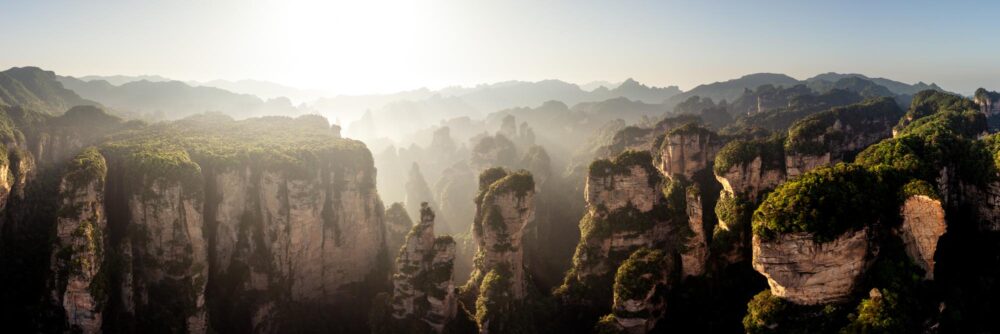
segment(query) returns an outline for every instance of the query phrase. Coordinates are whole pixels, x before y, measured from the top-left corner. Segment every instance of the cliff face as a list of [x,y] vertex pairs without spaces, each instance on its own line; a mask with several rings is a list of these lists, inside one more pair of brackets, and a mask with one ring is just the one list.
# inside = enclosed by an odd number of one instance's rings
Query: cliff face
[[703,275],[706,271],[706,265],[709,255],[708,240],[703,221],[704,216],[700,192],[698,186],[692,186],[685,191],[685,209],[688,219],[688,229],[692,232],[685,244],[685,249],[681,254],[682,276],[698,276]]
[[937,245],[940,238],[947,230],[947,225],[945,219],[945,212],[940,201],[923,195],[915,195],[907,198],[900,209],[903,222],[898,232],[903,240],[907,254],[924,270],[926,279],[933,279],[934,275],[935,262],[934,257],[937,250]]
[[402,321],[417,321],[425,323],[437,332],[441,332],[450,320],[456,316],[458,302],[452,273],[455,256],[455,242],[449,237],[434,237],[434,213],[425,203],[421,211],[421,220],[409,233],[396,261],[399,270],[393,277],[393,293],[391,301],[392,317]]
[[665,217],[656,217],[654,210],[661,212],[666,203],[658,188],[662,178],[652,167],[649,156],[642,153],[631,153],[640,158],[633,161],[622,158],[616,159],[607,166],[593,165],[591,172],[587,179],[586,192],[587,213],[581,222],[581,239],[574,257],[573,269],[567,276],[567,285],[585,285],[592,280],[605,276],[616,268],[625,256],[642,247],[652,247],[664,246],[669,230]]
[[772,189],[786,179],[785,169],[781,168],[766,168],[761,157],[757,156],[748,164],[735,165],[729,168],[723,173],[716,174],[716,178],[722,185],[724,190],[730,194],[745,196],[751,199],[759,198],[767,190]]
[[655,156],[657,169],[664,175],[671,178],[675,175],[682,175],[688,180],[692,179],[695,173],[709,167],[721,147],[721,142],[714,133],[692,123],[672,130],[666,134]]
[[61,305],[65,311],[65,320],[70,327],[85,333],[100,333],[103,315],[103,307],[107,302],[107,270],[104,266],[104,251],[108,246],[105,234],[107,222],[104,212],[104,178],[107,168],[103,157],[92,148],[74,160],[59,185],[60,206],[65,210],[57,217],[56,236],[52,258],[53,288],[51,295],[57,305]]
[[476,297],[476,319],[481,333],[497,332],[502,333],[512,326],[524,325],[511,323],[506,320],[512,312],[518,312],[517,308],[527,296],[529,285],[525,271],[522,238],[526,227],[534,218],[535,211],[534,206],[535,183],[531,175],[525,171],[511,172],[497,168],[492,168],[483,172],[480,178],[480,195],[476,198],[477,210],[473,228],[473,235],[478,247],[474,261],[474,267],[470,280],[463,289],[465,294]]
[[[178,146],[136,137],[89,150],[74,160],[102,166],[107,159],[107,169],[73,167],[64,174],[60,190],[60,215],[57,222],[57,242],[53,250],[52,298],[63,306],[68,324],[87,332],[110,331],[143,331],[154,327],[177,332],[200,333],[210,331],[261,332],[291,331],[319,325],[351,332],[365,329],[365,323],[329,325],[338,317],[367,312],[366,305],[388,275],[386,228],[383,222],[384,209],[374,190],[375,179],[370,156],[361,144],[337,138],[319,128],[322,145],[335,145],[313,151],[301,165],[265,155],[252,158],[203,151],[204,147],[180,141]],[[261,130],[253,120],[237,122],[228,121],[207,126],[223,133],[229,129],[255,138],[253,131],[270,131],[268,124]],[[274,120],[276,128],[301,126]],[[441,253],[454,253],[453,243],[440,249]],[[183,126],[198,136],[197,123]],[[208,147],[233,147],[231,143],[217,143]],[[149,129],[154,137],[163,128]],[[354,312],[335,309],[354,306]],[[314,129],[297,129],[306,133]]]
[[764,241],[759,237],[753,236],[753,268],[766,277],[772,294],[799,304],[809,305],[829,303],[843,300],[851,294],[865,270],[870,264],[875,250],[869,245],[868,230],[864,229],[860,231],[847,233],[830,242],[820,243],[814,242],[812,234],[800,232],[785,234],[772,241]]

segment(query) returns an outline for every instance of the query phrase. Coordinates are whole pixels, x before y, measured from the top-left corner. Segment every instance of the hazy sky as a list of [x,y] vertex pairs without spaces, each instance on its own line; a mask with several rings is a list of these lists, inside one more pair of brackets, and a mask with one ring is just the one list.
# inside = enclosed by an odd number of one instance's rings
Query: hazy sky
[[826,71],[857,72],[910,82],[933,81],[949,89],[967,93],[980,86],[1000,90],[1000,1],[652,1],[488,1],[466,0],[394,1],[251,0],[183,0],[167,1],[113,0],[20,1],[0,0],[0,67],[35,65],[67,75],[154,74],[185,80],[236,79],[252,78],[341,93],[384,92],[406,89],[510,80],[558,79],[581,83],[597,80],[619,81],[629,77],[654,85],[679,85],[682,89],[756,72],[782,72],[801,79]]

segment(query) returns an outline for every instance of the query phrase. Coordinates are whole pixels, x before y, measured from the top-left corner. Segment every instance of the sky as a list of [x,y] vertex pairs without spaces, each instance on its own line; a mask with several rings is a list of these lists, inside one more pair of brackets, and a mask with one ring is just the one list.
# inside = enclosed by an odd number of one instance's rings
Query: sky
[[365,0],[361,1],[321,0],[94,0],[90,1],[0,0],[0,67],[37,66],[68,76],[156,74],[180,80],[257,79],[340,94],[383,93],[425,87],[435,88],[503,81],[557,79],[578,83],[602,80],[617,82],[629,77],[656,86],[677,85],[682,89],[759,72],[783,73],[802,79],[824,72],[860,73],[908,82],[934,82],[950,90],[969,94],[979,86],[1000,90],[1000,1],[587,1]]

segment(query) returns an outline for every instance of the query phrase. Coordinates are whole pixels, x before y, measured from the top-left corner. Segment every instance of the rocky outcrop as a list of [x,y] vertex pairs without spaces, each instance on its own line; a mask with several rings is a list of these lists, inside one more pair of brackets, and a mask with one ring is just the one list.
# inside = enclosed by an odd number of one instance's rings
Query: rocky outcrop
[[[630,254],[641,248],[660,249],[675,257],[676,252],[684,253],[692,274],[699,272],[699,264],[703,265],[704,233],[699,237],[686,232],[693,220],[688,218],[684,182],[679,180],[664,184],[664,178],[655,170],[651,156],[647,152],[627,151],[612,160],[597,160],[591,165],[586,188],[587,211],[580,223],[581,238],[574,255],[572,266],[566,274],[563,284],[556,291],[556,295],[565,303],[608,308],[612,303],[612,274]],[[689,253],[683,250],[688,243],[694,247]],[[701,211],[692,207],[692,214],[697,214]],[[696,224],[701,225],[701,218],[695,217]],[[700,202],[691,204],[700,207]]]
[[391,301],[392,317],[401,321],[419,321],[425,323],[437,332],[441,332],[450,320],[456,316],[458,301],[452,277],[452,272],[455,255],[455,242],[449,237],[434,237],[434,213],[425,203],[421,210],[421,220],[409,233],[396,261],[398,271],[393,277],[393,293]]
[[385,212],[386,235],[385,237],[386,247],[389,254],[396,254],[404,244],[407,235],[414,225],[402,204],[397,202],[392,204]]
[[685,191],[686,202],[686,211],[688,219],[688,227],[692,232],[684,246],[684,250],[681,253],[682,276],[699,276],[704,274],[706,270],[706,264],[709,256],[708,241],[705,230],[703,220],[703,211],[700,191],[697,186],[692,186]]
[[669,270],[674,267],[670,256],[661,251],[642,248],[633,253],[617,270],[614,286],[615,295],[611,314],[601,319],[597,326],[596,332],[603,333],[623,333],[638,334],[650,332],[656,324],[664,315],[666,307],[666,294],[673,284],[674,280]]
[[104,306],[107,301],[107,270],[104,259],[107,242],[105,235],[107,221],[104,211],[104,180],[107,167],[104,159],[96,149],[89,149],[72,161],[59,186],[61,213],[57,219],[56,228],[56,239],[53,248],[52,267],[53,281],[52,297],[57,305],[61,305],[65,313],[65,321],[72,329],[85,333],[101,333]]
[[525,270],[524,249],[522,241],[526,227],[534,220],[535,211],[534,204],[535,184],[531,174],[525,171],[511,172],[498,168],[490,168],[480,175],[480,194],[476,197],[477,210],[473,228],[473,235],[478,247],[475,257],[473,270],[470,280],[463,289],[464,294],[475,299],[476,307],[475,317],[481,333],[501,333],[514,326],[522,326],[523,324],[508,323],[505,319],[513,319],[509,315],[520,310],[519,306],[528,295],[529,284]]
[[480,195],[476,198],[477,210],[473,230],[474,239],[478,246],[475,264],[469,286],[475,291],[486,274],[501,265],[508,268],[510,276],[510,293],[513,299],[523,299],[526,294],[527,282],[525,278],[522,239],[525,227],[534,219],[534,198],[535,186],[532,176],[526,172],[510,172],[500,169],[489,169],[480,176],[480,185],[487,185],[480,188]]
[[893,136],[893,127],[904,113],[892,98],[876,98],[848,106],[836,108],[809,116],[797,121],[790,127],[786,145],[786,172],[789,178],[794,178],[811,170],[845,161],[852,153],[856,153],[869,146],[882,140]]
[[830,151],[819,155],[801,154],[794,154],[794,153],[786,155],[785,162],[786,169],[785,173],[789,179],[797,177],[809,171],[822,167],[831,165],[840,160],[832,160]]
[[656,151],[654,157],[657,169],[664,175],[672,178],[676,175],[680,175],[689,180],[693,178],[695,173],[709,167],[721,147],[721,142],[713,132],[699,126],[694,123],[691,123],[671,130],[666,134],[659,147],[653,147]]
[[798,304],[809,305],[822,304],[844,300],[852,293],[873,258],[874,248],[870,243],[868,228],[859,231],[846,233],[832,241],[818,244],[809,233],[797,232],[780,235],[775,240],[765,241],[758,236],[753,236],[753,268],[767,278],[772,294]]
[[716,179],[722,184],[724,191],[734,195],[746,196],[747,198],[754,199],[759,198],[767,190],[772,189],[784,181],[786,177],[784,168],[766,168],[761,157],[757,156],[747,164],[734,165],[722,172],[716,174]]
[[947,231],[947,225],[945,219],[945,212],[939,200],[923,195],[914,195],[907,198],[900,209],[903,222],[898,231],[905,245],[906,252],[914,262],[924,270],[926,279],[934,279],[935,256],[939,239]]

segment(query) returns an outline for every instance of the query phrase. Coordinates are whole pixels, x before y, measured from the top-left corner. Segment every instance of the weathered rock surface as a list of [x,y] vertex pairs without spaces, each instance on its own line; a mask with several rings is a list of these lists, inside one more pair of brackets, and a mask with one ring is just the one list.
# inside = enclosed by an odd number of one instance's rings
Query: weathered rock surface
[[903,220],[899,233],[904,242],[907,254],[924,270],[926,279],[933,279],[934,275],[935,261],[934,257],[937,249],[938,240],[947,231],[947,225],[945,219],[945,212],[940,201],[923,195],[915,195],[907,198],[900,209]]
[[664,175],[671,178],[675,175],[681,175],[690,181],[695,173],[708,167],[715,157],[722,144],[713,132],[693,124],[690,124],[670,131],[667,133],[661,145],[655,155],[657,169]]
[[66,322],[72,328],[84,333],[101,333],[103,310],[106,300],[107,273],[98,275],[104,268],[104,251],[108,245],[105,236],[107,221],[104,212],[104,176],[106,165],[103,157],[95,150],[89,150],[79,161],[74,161],[61,181],[59,188],[60,206],[65,210],[57,219],[55,244],[53,248],[52,268],[54,281],[53,298],[64,309]]
[[799,232],[782,235],[771,241],[763,241],[758,236],[753,236],[753,268],[767,278],[772,294],[799,304],[810,305],[834,302],[847,298],[853,291],[873,257],[873,247],[869,244],[867,228],[856,232],[849,232],[828,243],[816,243],[811,234]]
[[788,154],[785,159],[786,173],[788,179],[793,178],[820,167],[828,166],[840,161],[831,159],[831,153],[827,152],[819,155],[799,154]]
[[786,177],[784,168],[776,169],[770,169],[764,168],[761,156],[756,156],[749,164],[732,166],[722,174],[716,174],[716,178],[722,185],[724,190],[731,194],[743,196],[752,199],[759,198],[767,189],[772,189],[784,181]]
[[525,227],[534,219],[534,183],[531,175],[524,172],[512,172],[492,183],[487,189],[482,189],[478,203],[473,235],[478,247],[471,283],[477,287],[485,274],[501,265],[509,268],[511,285],[509,293],[516,299],[522,299],[526,294],[527,282],[525,278],[522,239]]
[[645,249],[636,250],[618,269],[614,285],[615,295],[611,314],[602,319],[598,324],[598,333],[614,332],[640,334],[650,332],[659,320],[664,316],[666,307],[666,294],[673,284],[673,279],[669,269],[674,267],[670,256],[661,251]]
[[688,219],[688,227],[693,232],[685,244],[684,250],[681,255],[682,276],[699,276],[705,273],[706,269],[706,264],[709,255],[708,242],[703,222],[703,211],[701,197],[696,185],[693,189],[686,191],[686,211]]
[[412,320],[424,322],[437,332],[441,332],[450,320],[455,317],[458,303],[452,273],[455,256],[455,242],[449,237],[434,237],[434,213],[425,203],[421,210],[421,220],[407,235],[405,245],[400,251],[396,263],[399,271],[393,276],[392,317],[398,320]]
[[525,171],[511,172],[497,168],[490,168],[480,175],[480,195],[476,198],[477,210],[473,228],[473,235],[478,247],[475,257],[473,270],[470,280],[462,290],[468,299],[475,299],[476,311],[475,317],[481,333],[504,332],[509,328],[524,325],[509,323],[503,319],[511,319],[510,313],[520,311],[518,307],[528,294],[529,283],[525,272],[524,249],[522,240],[526,228],[534,219],[535,211],[534,204],[535,184],[531,174]]
[[388,254],[396,254],[404,244],[407,235],[414,225],[402,204],[397,202],[392,204],[386,211],[385,216],[386,234],[385,241]]

